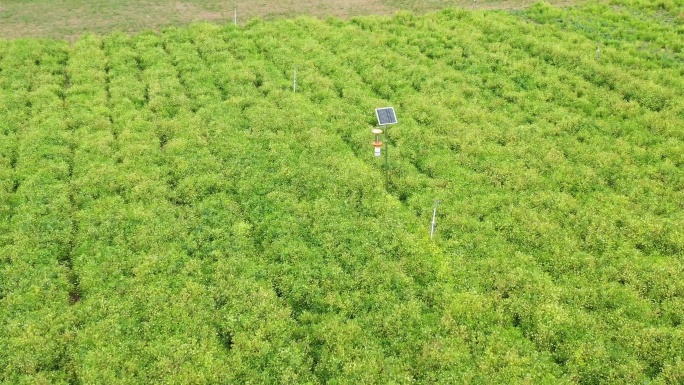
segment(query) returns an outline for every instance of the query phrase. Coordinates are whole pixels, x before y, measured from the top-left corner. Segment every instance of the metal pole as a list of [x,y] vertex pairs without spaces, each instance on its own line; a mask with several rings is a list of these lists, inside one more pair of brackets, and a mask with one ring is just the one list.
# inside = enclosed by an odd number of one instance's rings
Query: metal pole
[[383,130],[384,129],[386,133],[385,150],[385,159],[386,179],[386,184],[388,188],[389,186],[389,174],[390,176],[389,169],[388,151],[389,143],[390,139],[389,134],[387,127],[388,126],[383,126]]
[[435,200],[435,204],[434,204],[432,220],[431,225],[430,237],[432,238],[435,232],[436,226],[436,213],[437,207],[440,201],[439,200]]

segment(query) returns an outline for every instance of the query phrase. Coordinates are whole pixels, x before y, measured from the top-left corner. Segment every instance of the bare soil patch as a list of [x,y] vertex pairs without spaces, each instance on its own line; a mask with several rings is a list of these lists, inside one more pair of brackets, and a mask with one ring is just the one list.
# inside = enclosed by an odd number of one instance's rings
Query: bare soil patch
[[221,13],[209,11],[200,7],[195,4],[189,2],[185,2],[177,1],[174,5],[176,11],[181,19],[188,22],[201,21],[210,21],[221,20],[225,18]]
[[[407,10],[420,13],[451,7],[487,9],[517,8],[531,5],[537,0],[309,0],[237,0],[230,2],[219,0],[36,0],[29,2],[22,0],[5,0],[0,7],[0,38],[45,37],[72,40],[87,32],[106,34],[114,31],[135,32],[146,30],[157,30],[167,26],[177,26],[199,21],[222,22],[232,22],[235,9],[237,9],[239,23],[243,24],[256,17],[267,19],[306,15],[323,18],[330,17],[348,18],[367,14],[389,15],[401,10]],[[580,3],[585,0],[550,0],[552,4],[569,5]]]

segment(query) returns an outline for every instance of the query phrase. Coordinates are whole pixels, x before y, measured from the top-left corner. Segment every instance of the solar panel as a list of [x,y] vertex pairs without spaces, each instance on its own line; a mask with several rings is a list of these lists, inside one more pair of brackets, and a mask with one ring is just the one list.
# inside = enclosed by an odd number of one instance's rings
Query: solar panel
[[397,119],[393,107],[386,107],[382,108],[376,108],[376,114],[378,121],[378,125],[382,126],[383,125],[397,124]]

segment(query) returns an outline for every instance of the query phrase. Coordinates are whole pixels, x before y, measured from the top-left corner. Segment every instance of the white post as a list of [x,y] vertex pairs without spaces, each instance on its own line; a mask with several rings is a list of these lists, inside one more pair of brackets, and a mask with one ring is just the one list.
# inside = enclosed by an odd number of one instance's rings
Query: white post
[[234,25],[238,26],[237,25],[238,23],[237,14],[237,6],[235,6],[234,13]]
[[294,75],[293,88],[293,92],[296,93],[297,79],[297,68],[295,65],[294,70]]
[[596,60],[597,62],[600,58],[600,41],[597,46],[596,55]]
[[434,234],[436,226],[436,213],[437,207],[439,203],[439,200],[435,200],[435,204],[433,210],[433,214],[432,218],[431,227],[430,237],[432,238]]

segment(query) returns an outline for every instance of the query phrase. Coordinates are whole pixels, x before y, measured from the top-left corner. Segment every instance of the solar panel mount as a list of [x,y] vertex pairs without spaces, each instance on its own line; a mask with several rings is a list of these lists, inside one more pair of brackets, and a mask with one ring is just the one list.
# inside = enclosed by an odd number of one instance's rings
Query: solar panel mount
[[378,125],[382,126],[387,125],[396,124],[397,120],[395,112],[393,107],[385,107],[381,108],[376,108],[376,114],[378,121]]

